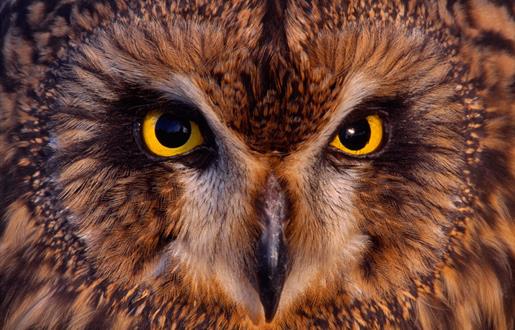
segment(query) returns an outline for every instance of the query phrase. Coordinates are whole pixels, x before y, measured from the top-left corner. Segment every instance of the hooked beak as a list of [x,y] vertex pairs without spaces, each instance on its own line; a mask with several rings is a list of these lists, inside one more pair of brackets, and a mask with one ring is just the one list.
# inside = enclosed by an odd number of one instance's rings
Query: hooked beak
[[276,314],[288,269],[288,258],[284,235],[284,223],[287,216],[289,206],[284,192],[277,178],[272,174],[268,179],[264,191],[261,208],[262,209],[261,218],[263,225],[263,230],[256,250],[258,293],[264,309],[266,322],[271,322]]

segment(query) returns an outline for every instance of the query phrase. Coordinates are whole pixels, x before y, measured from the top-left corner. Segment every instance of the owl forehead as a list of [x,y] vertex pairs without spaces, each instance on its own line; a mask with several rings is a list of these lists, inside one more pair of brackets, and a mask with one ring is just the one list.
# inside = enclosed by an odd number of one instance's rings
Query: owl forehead
[[251,149],[261,152],[272,151],[289,152],[318,131],[325,125],[328,119],[327,114],[336,108],[338,89],[338,79],[334,74],[327,72],[314,76],[309,72],[301,73],[291,66],[284,66],[271,68],[272,63],[258,63],[251,72],[223,73],[218,80],[211,80],[210,84],[215,84],[216,93],[209,87],[204,89],[208,98],[213,104],[213,108],[225,125],[241,137]]
[[[199,52],[201,63],[215,63],[196,76],[197,70],[191,77],[207,98],[213,109],[224,124],[242,138],[251,149],[261,152],[274,151],[289,152],[318,131],[329,120],[327,114],[336,108],[336,99],[341,81],[333,68],[328,68],[325,63],[302,65],[300,58],[304,53],[290,50],[289,41],[298,44],[299,40],[287,36],[288,32],[287,6],[294,11],[299,10],[299,14],[310,15],[305,10],[283,1],[271,2],[258,1],[229,6],[218,4],[223,9],[215,19],[209,18],[202,21],[201,32],[208,46],[205,52]],[[213,42],[214,32],[219,26],[224,40],[223,44]],[[212,59],[202,58],[207,52]],[[247,19],[244,24],[241,20],[242,16]],[[197,8],[202,11],[203,5]],[[218,20],[223,22],[220,26]]]

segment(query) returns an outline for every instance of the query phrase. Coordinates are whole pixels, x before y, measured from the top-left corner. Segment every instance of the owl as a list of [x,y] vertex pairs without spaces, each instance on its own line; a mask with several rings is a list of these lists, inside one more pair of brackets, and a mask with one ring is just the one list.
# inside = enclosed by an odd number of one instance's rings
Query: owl
[[161,329],[302,329],[306,328],[355,329],[514,329],[515,319],[515,3],[510,1],[334,0],[132,0],[2,0],[0,10],[0,329]]

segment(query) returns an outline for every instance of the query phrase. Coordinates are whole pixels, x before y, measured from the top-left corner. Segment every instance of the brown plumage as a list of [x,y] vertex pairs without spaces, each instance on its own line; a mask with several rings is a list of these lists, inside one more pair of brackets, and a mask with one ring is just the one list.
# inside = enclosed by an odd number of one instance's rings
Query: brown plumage
[[[0,328],[285,328],[335,328],[510,329],[514,328],[515,206],[515,3],[508,1],[244,1],[6,0],[0,6]],[[200,127],[203,144],[180,156],[160,157],[150,151],[142,126],[150,110],[185,116]],[[380,116],[384,133],[380,146],[368,155],[347,155],[330,143],[345,126],[372,115]]]

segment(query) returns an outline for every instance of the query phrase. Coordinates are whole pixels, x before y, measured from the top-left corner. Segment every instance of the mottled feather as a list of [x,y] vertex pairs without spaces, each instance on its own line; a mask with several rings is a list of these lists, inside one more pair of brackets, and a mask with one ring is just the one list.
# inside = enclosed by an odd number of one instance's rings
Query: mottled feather
[[[461,1],[245,1],[3,0],[0,11],[0,329],[49,328],[330,328],[513,329],[515,320],[515,13],[514,1],[465,0]],[[141,151],[134,128],[148,108],[170,107],[170,100],[192,103],[210,132],[206,137],[216,146],[216,155],[177,161],[151,159]],[[275,318],[266,323],[255,253],[269,196],[280,196],[288,209],[282,231],[288,252],[287,273]],[[383,114],[388,122],[388,140],[377,155],[363,158],[342,157],[326,146],[344,118],[373,111]],[[271,175],[280,194],[265,194]]]

